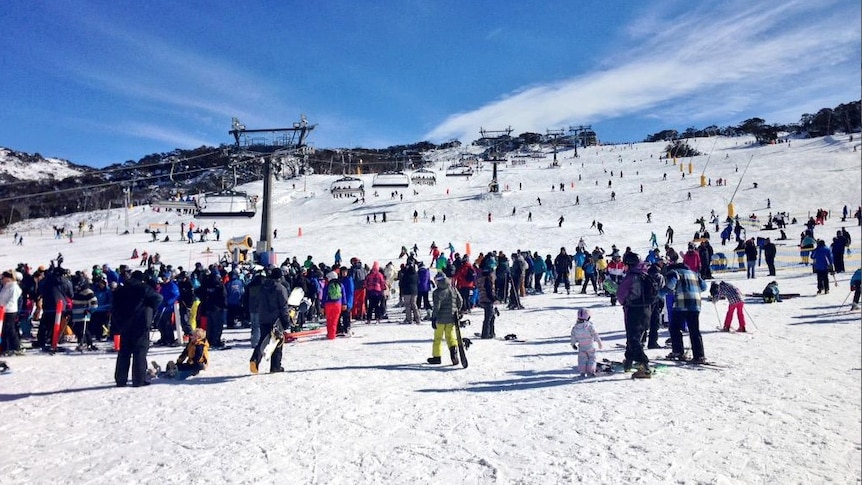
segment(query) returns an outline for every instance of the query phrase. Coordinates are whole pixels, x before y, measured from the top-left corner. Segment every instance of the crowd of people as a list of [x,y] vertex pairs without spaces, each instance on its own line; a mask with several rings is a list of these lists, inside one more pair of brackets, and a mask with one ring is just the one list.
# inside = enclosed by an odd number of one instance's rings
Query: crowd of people
[[[446,253],[432,242],[427,256],[419,254],[418,246],[404,247],[396,262],[364,264],[357,256],[342,265],[340,249],[331,265],[307,257],[301,263],[295,256],[269,268],[256,264],[196,264],[191,268],[176,267],[147,256],[137,268],[122,264],[115,270],[108,263],[73,273],[64,267],[61,253],[48,267],[23,264],[3,272],[0,305],[3,309],[2,352],[8,356],[25,354],[21,341],[31,341],[33,349],[57,352],[64,340],[75,342],[77,351],[95,351],[102,340],[117,352],[116,385],[125,386],[131,370],[133,387],[148,384],[146,354],[150,346],[206,345],[206,352],[228,348],[222,335],[224,328],[246,327],[258,361],[263,338],[280,322],[282,330],[297,324],[288,314],[288,295],[298,287],[307,302],[298,318],[300,328],[308,322],[322,322],[328,339],[351,336],[354,321],[372,325],[388,319],[391,306],[404,308],[403,324],[431,323],[435,330],[430,363],[440,364],[444,337],[453,363],[458,361],[452,329],[467,314],[482,310],[481,339],[494,339],[498,304],[515,311],[524,308],[522,299],[551,287],[554,293],[580,288],[580,294],[602,295],[624,308],[626,337],[625,369],[637,368],[635,377],[647,377],[651,374],[644,348],[664,348],[657,340],[660,326],[668,326],[672,351],[666,358],[707,362],[699,327],[701,296],[712,278],[713,251],[707,237],[690,243],[681,255],[672,246],[673,230],[668,226],[665,248],[652,247],[643,259],[628,247],[621,251],[614,244],[609,252],[597,246],[590,251],[581,237],[571,256],[563,246],[556,256],[529,250],[480,252],[475,258],[456,252],[451,242]],[[847,230],[838,231],[830,246],[814,237],[816,222],[801,235],[800,248],[816,274],[818,293],[829,293],[828,274],[844,271],[843,256],[850,244]],[[733,313],[737,316],[739,332],[746,331],[742,296],[735,286],[724,281],[714,286],[709,298],[727,298],[729,306],[723,329],[729,331]],[[753,278],[758,249],[765,249],[769,275],[775,275],[774,246],[768,238],[763,244],[737,236],[745,254],[747,277]],[[590,352],[589,312],[579,312],[580,329],[571,337]],[[581,374],[594,374],[595,363],[587,354]],[[282,371],[280,349],[270,362],[272,372]],[[853,308],[859,308],[859,277],[855,277]],[[683,330],[689,332],[691,355],[684,351]],[[158,331],[158,339],[151,341],[151,331]],[[201,350],[186,348],[193,356]]]

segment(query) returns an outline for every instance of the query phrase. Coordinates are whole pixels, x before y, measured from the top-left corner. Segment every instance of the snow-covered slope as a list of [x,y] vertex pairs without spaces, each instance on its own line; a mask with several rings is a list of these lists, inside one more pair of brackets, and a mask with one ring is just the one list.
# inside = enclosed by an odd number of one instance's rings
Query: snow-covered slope
[[39,158],[38,161],[22,161],[21,155],[5,148],[0,147],[0,174],[5,174],[16,179],[34,181],[44,179],[50,179],[59,180],[70,177],[81,175],[82,172],[72,167],[67,161],[54,158]]
[[[769,306],[751,299],[747,307],[750,334],[716,333],[727,303],[705,303],[700,316],[707,356],[727,368],[668,367],[648,381],[633,381],[622,374],[578,380],[568,335],[578,307],[589,307],[605,345],[597,357],[621,361],[624,338],[621,308],[591,293],[531,295],[523,299],[525,311],[501,310],[496,334],[514,333],[526,342],[481,341],[469,348],[469,369],[421,365],[430,354],[432,330],[427,326],[354,324],[356,339],[304,341],[285,348],[285,374],[250,376],[247,331],[228,330],[234,349],[213,353],[211,369],[185,383],[159,382],[145,389],[114,389],[112,354],[8,357],[13,373],[0,376],[0,432],[8,445],[0,455],[0,475],[5,483],[63,482],[82,483],[720,483],[859,483],[862,472],[861,338],[859,313],[840,313],[852,271],[860,266],[860,231],[854,220],[839,221],[844,204],[853,212],[862,200],[862,168],[857,135],[805,140],[758,148],[745,138],[696,140],[697,148],[707,155],[677,161],[660,159],[664,143],[604,146],[557,154],[561,168],[549,168],[551,157],[498,167],[502,193],[489,195],[490,165],[468,180],[444,176],[455,151],[436,161],[437,186],[400,189],[371,188],[373,176],[365,174],[366,204],[329,197],[328,187],[338,176],[318,176],[277,182],[273,199],[274,246],[280,261],[292,256],[330,263],[337,248],[345,260],[355,255],[367,263],[396,261],[401,247],[416,244],[425,263],[431,242],[473,252],[529,250],[555,255],[563,245],[571,250],[582,236],[588,247],[630,247],[644,255],[652,231],[661,241],[668,225],[676,229],[675,248],[681,251],[697,227],[694,220],[713,211],[724,217],[730,201],[741,216],[786,212],[800,222],[787,228],[788,241],[780,241],[778,282],[783,291],[804,296]],[[191,219],[138,206],[130,210],[127,236],[124,210],[93,212],[59,219],[26,221],[10,227],[0,248],[0,267],[46,264],[61,251],[69,268],[86,270],[94,264],[139,264],[129,258],[133,250],[160,253],[164,262],[185,267],[217,260],[227,238],[247,234],[259,238],[260,219],[216,222],[222,241],[190,244],[180,241],[180,224]],[[843,226],[854,236],[847,272],[836,275],[834,291],[818,297],[810,269],[799,264],[796,246],[803,222],[820,207],[833,214],[816,234],[828,241]],[[747,292],[760,291],[770,279],[762,266],[753,281],[738,272],[716,273]],[[53,237],[52,225],[76,228],[80,221],[95,227],[70,241]],[[148,242],[147,224],[167,222],[171,242]],[[149,356],[163,365],[179,352],[158,347]],[[481,315],[473,313],[466,336],[480,329]],[[747,236],[776,236],[751,224]],[[13,232],[24,234],[23,246],[11,245]],[[604,236],[590,227],[594,219],[604,224]],[[260,195],[260,182],[242,188]],[[714,236],[715,250],[730,252]],[[711,185],[700,187],[701,172]],[[651,350],[651,358],[668,352]]]

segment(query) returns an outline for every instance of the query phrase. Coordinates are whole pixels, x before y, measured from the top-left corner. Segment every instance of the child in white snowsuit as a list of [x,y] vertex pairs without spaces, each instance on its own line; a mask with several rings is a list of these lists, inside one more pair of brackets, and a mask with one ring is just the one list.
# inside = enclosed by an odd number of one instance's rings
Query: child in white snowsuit
[[596,350],[593,344],[595,342],[600,350],[603,346],[602,342],[590,321],[590,314],[589,310],[585,308],[578,309],[577,322],[573,327],[571,333],[571,343],[573,348],[578,351],[578,369],[581,377],[589,376],[594,377],[596,370]]

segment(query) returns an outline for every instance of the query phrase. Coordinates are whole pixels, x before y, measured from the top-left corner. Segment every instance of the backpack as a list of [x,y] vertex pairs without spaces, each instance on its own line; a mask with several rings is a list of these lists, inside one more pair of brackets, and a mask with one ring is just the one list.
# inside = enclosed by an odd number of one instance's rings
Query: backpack
[[329,301],[340,301],[342,297],[342,288],[340,283],[333,281],[328,286],[327,293]]
[[764,303],[771,303],[775,302],[775,286],[778,286],[773,283],[771,283],[765,287],[762,293],[762,296]]
[[472,283],[476,281],[475,269],[471,267],[468,267],[465,273],[465,281],[469,283]]
[[644,273],[639,273],[635,275],[636,280],[632,283],[631,289],[627,297],[626,305],[637,306],[647,307],[651,306],[658,296],[658,286],[654,279],[649,275]]

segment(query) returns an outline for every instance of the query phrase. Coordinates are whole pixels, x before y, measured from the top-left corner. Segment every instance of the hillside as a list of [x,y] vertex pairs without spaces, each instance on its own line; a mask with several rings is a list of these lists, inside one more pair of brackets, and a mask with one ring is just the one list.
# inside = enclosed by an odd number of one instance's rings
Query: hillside
[[[706,155],[680,160],[687,176],[670,160],[659,160],[665,146],[664,142],[582,148],[576,160],[571,151],[557,153],[561,168],[548,168],[553,155],[530,160],[524,165],[499,166],[500,194],[490,194],[491,167],[486,162],[479,173],[471,178],[445,177],[445,168],[460,154],[457,149],[442,150],[431,157],[438,184],[400,189],[398,198],[391,195],[397,189],[371,188],[374,175],[361,175],[366,189],[365,204],[352,203],[354,199],[334,199],[328,194],[331,183],[339,177],[317,175],[274,182],[273,227],[280,232],[273,245],[280,258],[310,254],[327,261],[338,248],[360,254],[366,259],[394,260],[403,246],[453,243],[461,251],[468,242],[475,250],[534,248],[543,253],[557,251],[561,243],[573,245],[583,235],[589,244],[609,248],[613,243],[643,251],[653,230],[660,238],[670,224],[682,241],[696,230],[695,219],[709,216],[711,209],[723,217],[732,196],[736,212],[744,217],[753,213],[763,219],[771,212],[783,211],[803,222],[820,207],[838,215],[845,204],[853,210],[860,199],[860,154],[845,135],[764,146],[755,145],[752,138],[698,138],[691,143]],[[116,264],[127,258],[133,248],[160,253],[165,260],[194,260],[201,248],[180,243],[180,223],[194,220],[174,213],[157,213],[144,206],[129,210],[129,236],[99,240],[102,258]],[[93,224],[95,233],[116,234],[125,231],[125,213],[120,209],[14,223],[7,231],[27,234],[27,245],[47,243],[46,252],[65,251],[68,264],[86,264],[87,255],[76,256],[75,246],[51,241],[53,225],[76,229],[79,223]],[[250,219],[209,221],[220,228],[224,238],[249,234],[257,241],[260,234],[260,214]],[[172,243],[148,244],[147,224],[169,222]],[[240,186],[251,195],[262,195],[261,182]],[[388,223],[366,224],[366,219],[386,212]],[[218,256],[225,248],[212,242],[210,259]],[[594,219],[604,224],[604,237],[590,226]],[[700,187],[699,178],[709,160],[704,175],[712,185]],[[406,225],[417,211],[421,222]],[[750,160],[750,166],[740,185],[739,180]],[[726,185],[716,186],[719,178],[728,180]],[[646,213],[652,213],[652,224],[646,222]],[[561,229],[558,225],[559,216],[566,218]]]

